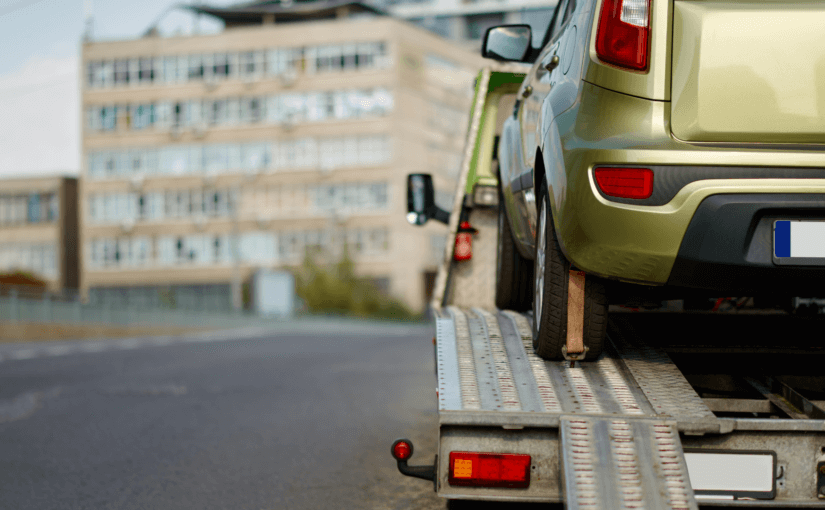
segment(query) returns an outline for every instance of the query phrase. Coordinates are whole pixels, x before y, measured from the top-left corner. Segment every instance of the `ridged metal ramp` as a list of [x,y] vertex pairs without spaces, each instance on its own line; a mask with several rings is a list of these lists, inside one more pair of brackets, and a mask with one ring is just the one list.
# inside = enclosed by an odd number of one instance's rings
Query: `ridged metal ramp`
[[720,431],[719,421],[664,352],[622,337],[614,331],[603,356],[594,362],[545,361],[533,354],[530,318],[516,312],[448,307],[437,319],[437,361],[440,423],[451,425],[558,428],[565,502],[568,509],[696,509],[697,505],[690,485],[679,432],[707,433]]
[[567,510],[590,509],[662,509],[685,510],[698,508],[690,483],[679,436],[674,423],[662,420],[614,419],[564,416],[561,422],[561,451],[564,482],[565,505]]

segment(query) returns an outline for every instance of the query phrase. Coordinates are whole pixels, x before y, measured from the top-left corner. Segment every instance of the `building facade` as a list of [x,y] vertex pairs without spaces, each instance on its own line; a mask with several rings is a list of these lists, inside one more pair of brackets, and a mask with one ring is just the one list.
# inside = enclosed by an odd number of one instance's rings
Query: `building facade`
[[81,287],[90,299],[150,306],[171,302],[176,305],[223,308],[239,304],[242,285],[257,268],[299,267],[307,251],[334,262],[347,246],[358,274],[373,279],[379,287],[419,311],[425,306],[425,287],[443,253],[445,229],[438,224],[415,230],[405,222],[407,173],[433,172],[442,205],[450,201],[458,173],[474,78],[481,58],[409,23],[382,16],[349,16],[339,11],[337,19],[282,23],[268,16],[260,24],[236,24],[218,34],[167,38],[152,36],[126,41],[83,43],[83,176],[80,194],[82,263]]
[[67,177],[32,177],[0,180],[0,274],[25,273],[46,284],[46,289],[53,292],[76,291],[79,283],[77,178]]

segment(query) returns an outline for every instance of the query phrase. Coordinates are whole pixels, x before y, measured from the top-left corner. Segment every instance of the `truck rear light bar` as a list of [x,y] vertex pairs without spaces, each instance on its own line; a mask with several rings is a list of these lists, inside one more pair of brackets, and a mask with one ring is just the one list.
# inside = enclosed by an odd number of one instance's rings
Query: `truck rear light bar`
[[509,488],[528,488],[530,483],[531,456],[523,454],[506,454],[463,452],[450,452],[449,467],[449,485],[460,486],[492,487]]

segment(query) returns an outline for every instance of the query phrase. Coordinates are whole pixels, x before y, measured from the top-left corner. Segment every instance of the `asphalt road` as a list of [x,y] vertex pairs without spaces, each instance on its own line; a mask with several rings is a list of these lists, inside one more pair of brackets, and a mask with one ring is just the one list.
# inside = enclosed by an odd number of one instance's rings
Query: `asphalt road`
[[431,326],[387,325],[328,322],[200,337],[0,346],[0,509],[155,509],[159,508],[278,509],[362,508],[369,509],[444,509],[447,504],[435,496],[427,482],[400,476],[388,448],[398,436],[408,436],[416,445],[414,460],[430,461],[435,453],[436,423]]

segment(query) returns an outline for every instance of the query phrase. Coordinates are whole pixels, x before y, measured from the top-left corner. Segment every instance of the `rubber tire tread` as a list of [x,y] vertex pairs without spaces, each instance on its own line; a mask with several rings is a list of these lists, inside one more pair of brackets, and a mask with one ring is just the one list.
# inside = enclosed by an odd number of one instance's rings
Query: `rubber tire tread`
[[[527,311],[531,309],[533,296],[532,286],[533,278],[533,266],[532,261],[525,259],[518,251],[510,227],[501,191],[499,189],[499,229],[497,242],[501,245],[497,247],[495,300],[496,308],[517,311]],[[499,256],[504,260],[499,260]]]
[[[546,360],[564,360],[561,348],[566,344],[567,330],[567,315],[569,272],[571,265],[564,256],[555,232],[552,212],[547,210],[546,241],[548,245],[545,250],[545,281],[544,300],[541,318],[534,317],[533,325],[533,343],[536,354]],[[604,348],[608,318],[607,314],[608,303],[604,284],[599,278],[586,274],[585,282],[584,325],[583,337],[584,345],[589,348],[585,360],[594,360],[600,356]],[[543,185],[541,190],[542,206],[549,206],[549,200],[546,189]]]

